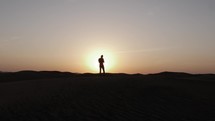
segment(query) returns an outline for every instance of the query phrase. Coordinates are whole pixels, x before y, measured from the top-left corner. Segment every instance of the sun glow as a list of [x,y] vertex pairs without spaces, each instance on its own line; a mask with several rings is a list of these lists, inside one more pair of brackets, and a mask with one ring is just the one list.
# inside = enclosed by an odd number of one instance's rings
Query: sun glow
[[110,72],[112,71],[116,62],[115,58],[113,54],[113,53],[110,52],[112,51],[98,50],[99,51],[94,51],[89,54],[86,60],[86,65],[89,67],[90,71],[98,73],[96,72],[99,72],[99,64],[98,59],[99,59],[101,55],[103,55],[104,61],[105,71],[109,73]]

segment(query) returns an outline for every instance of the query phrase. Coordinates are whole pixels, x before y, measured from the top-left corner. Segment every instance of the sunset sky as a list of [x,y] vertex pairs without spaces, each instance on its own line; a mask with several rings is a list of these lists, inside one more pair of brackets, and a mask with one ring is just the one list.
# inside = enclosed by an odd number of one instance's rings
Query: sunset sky
[[155,73],[165,71],[172,71],[194,73],[215,73],[215,0],[0,0],[0,71],[40,70],[50,70],[65,71],[83,73],[87,72],[94,73],[98,73],[98,58],[103,54],[104,56],[107,72],[114,73]]

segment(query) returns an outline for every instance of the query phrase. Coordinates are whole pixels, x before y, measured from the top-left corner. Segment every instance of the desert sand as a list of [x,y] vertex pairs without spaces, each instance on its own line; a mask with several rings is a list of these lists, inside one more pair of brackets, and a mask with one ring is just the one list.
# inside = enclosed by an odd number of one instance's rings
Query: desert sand
[[131,75],[127,74],[108,74],[104,75],[92,74],[78,74],[58,72],[44,72],[22,71],[24,72],[10,73],[0,73],[0,120],[3,121],[215,121],[215,74],[193,74],[169,72],[164,72],[156,74],[146,74],[148,75],[135,74]]

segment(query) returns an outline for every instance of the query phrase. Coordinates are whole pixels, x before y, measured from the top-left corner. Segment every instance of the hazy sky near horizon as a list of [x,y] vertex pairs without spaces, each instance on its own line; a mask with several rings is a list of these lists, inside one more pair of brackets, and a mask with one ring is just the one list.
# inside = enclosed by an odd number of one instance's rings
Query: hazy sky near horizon
[[[0,71],[38,70],[53,70],[77,72],[83,73],[86,72],[98,72],[92,69],[91,64],[92,56],[96,62],[102,53],[107,63],[110,63],[112,67],[106,70],[110,72],[137,73],[154,73],[164,71],[180,71],[192,73],[215,73],[215,0],[0,0]],[[95,54],[89,57],[93,53]]]

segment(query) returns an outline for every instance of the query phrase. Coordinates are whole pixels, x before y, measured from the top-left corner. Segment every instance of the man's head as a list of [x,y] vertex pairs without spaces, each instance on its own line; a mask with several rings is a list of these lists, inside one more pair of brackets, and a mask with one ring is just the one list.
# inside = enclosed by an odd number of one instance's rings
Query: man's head
[[103,55],[101,55],[101,58],[103,58]]

